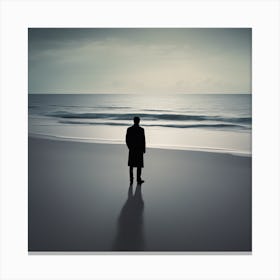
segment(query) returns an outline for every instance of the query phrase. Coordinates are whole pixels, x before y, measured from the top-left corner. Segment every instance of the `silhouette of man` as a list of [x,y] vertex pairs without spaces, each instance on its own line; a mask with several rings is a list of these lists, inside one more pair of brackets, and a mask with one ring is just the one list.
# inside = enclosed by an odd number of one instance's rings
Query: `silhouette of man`
[[134,125],[130,127],[127,129],[126,138],[126,143],[129,150],[128,164],[129,168],[130,178],[130,182],[132,185],[133,181],[133,167],[137,167],[137,182],[141,184],[145,181],[141,179],[141,175],[142,167],[144,167],[144,163],[143,156],[146,150],[145,137],[145,133],[143,128],[139,126],[140,121],[140,117],[134,117]]

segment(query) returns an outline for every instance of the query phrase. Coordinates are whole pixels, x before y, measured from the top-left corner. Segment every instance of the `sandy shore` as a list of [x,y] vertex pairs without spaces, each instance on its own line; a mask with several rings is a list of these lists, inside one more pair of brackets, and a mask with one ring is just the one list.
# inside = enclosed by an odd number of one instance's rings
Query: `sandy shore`
[[127,160],[127,149],[125,145],[95,144],[29,138],[29,181],[28,192],[29,212],[28,216],[29,238],[29,251],[179,251],[198,252],[217,251],[251,251],[251,158],[206,152],[148,149],[145,155],[143,176],[145,184],[129,187]]

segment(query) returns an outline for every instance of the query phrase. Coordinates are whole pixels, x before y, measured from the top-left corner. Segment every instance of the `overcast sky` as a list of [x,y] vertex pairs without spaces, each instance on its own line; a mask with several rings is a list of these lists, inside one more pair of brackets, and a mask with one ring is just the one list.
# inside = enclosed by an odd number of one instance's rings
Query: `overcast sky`
[[244,28],[218,29],[129,29],[109,29],[105,28],[95,29],[31,28],[28,35],[29,53],[29,93],[141,93],[145,94],[160,93],[251,93],[251,29]]

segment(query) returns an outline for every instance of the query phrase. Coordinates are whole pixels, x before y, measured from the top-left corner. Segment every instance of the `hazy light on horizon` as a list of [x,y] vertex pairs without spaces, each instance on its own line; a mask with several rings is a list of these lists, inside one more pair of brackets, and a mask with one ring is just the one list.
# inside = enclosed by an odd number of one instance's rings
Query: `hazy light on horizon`
[[60,28],[30,28],[29,33],[29,93],[168,93],[251,93],[251,29],[245,28],[190,29],[186,28],[174,29],[153,29],[115,28],[84,29]]

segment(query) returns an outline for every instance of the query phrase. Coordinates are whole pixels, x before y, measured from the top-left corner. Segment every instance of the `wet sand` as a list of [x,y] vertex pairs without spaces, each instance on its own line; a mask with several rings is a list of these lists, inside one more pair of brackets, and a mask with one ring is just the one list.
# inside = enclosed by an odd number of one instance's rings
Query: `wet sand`
[[28,183],[28,238],[29,252],[75,252],[85,251],[90,252],[130,251],[135,252],[145,251],[150,252],[251,252],[251,157],[243,157],[224,154],[204,152],[155,149],[148,149],[144,157],[144,167],[142,176],[146,182],[141,185],[129,187],[129,179],[127,163],[127,149],[125,145],[109,144],[97,144],[29,138]]

